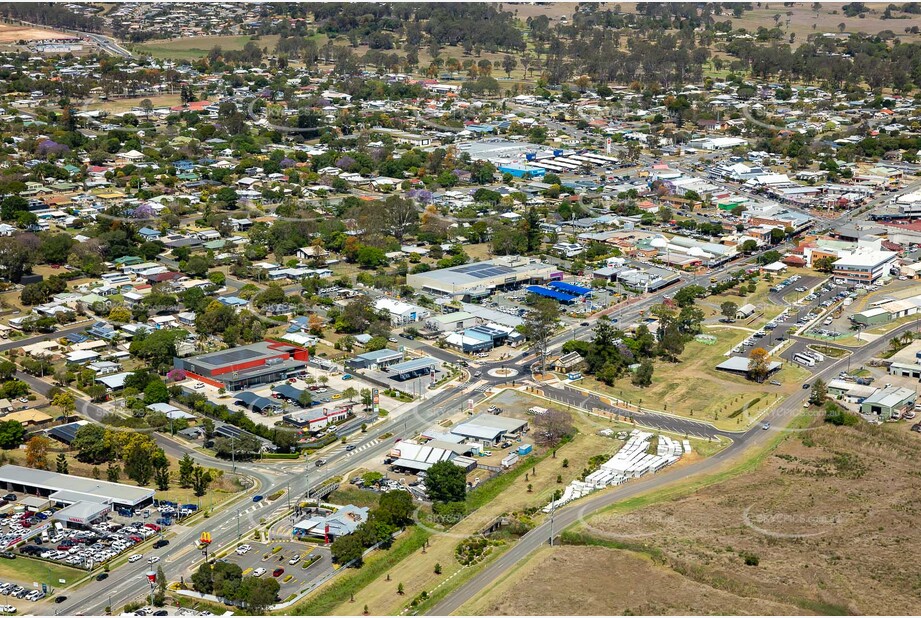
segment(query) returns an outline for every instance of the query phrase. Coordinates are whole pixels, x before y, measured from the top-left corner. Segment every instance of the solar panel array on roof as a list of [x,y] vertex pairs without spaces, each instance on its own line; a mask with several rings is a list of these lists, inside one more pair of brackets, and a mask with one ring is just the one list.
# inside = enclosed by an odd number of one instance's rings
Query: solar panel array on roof
[[225,352],[214,355],[209,355],[207,359],[208,363],[215,366],[222,366],[247,360],[262,356],[259,352],[249,349],[241,348],[239,349],[232,349]]
[[232,425],[225,424],[219,426],[215,429],[214,434],[218,436],[230,438],[239,438],[244,432],[240,429]]
[[86,422],[75,422],[51,428],[48,432],[49,436],[70,445],[75,438],[78,430]]
[[452,269],[454,272],[464,274],[473,277],[483,279],[491,277],[511,274],[516,271],[509,267],[501,265],[486,263],[473,263]]
[[528,292],[532,293],[566,303],[570,303],[576,300],[577,297],[540,286],[533,285],[526,288]]
[[590,293],[592,289],[559,281],[553,281],[548,284],[549,287],[562,292],[580,296]]

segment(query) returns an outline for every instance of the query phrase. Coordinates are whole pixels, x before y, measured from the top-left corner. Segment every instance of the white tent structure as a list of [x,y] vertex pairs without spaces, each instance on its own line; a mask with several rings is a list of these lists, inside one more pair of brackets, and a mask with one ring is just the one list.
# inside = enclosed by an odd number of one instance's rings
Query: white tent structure
[[564,491],[562,497],[542,508],[546,514],[596,490],[615,485],[619,485],[630,479],[656,472],[679,460],[683,454],[692,451],[689,440],[679,441],[665,436],[659,435],[655,455],[649,452],[653,433],[634,430],[625,444],[613,457],[587,476],[584,481],[573,481]]

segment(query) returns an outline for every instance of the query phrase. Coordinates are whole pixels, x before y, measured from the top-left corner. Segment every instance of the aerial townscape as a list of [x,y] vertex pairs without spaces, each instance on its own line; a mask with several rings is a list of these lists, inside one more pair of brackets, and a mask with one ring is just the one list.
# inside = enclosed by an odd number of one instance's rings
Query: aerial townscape
[[578,3],[546,2],[219,3],[215,2],[8,2],[0,11],[0,615],[177,616],[246,615],[912,615],[919,610],[921,408],[921,2]]

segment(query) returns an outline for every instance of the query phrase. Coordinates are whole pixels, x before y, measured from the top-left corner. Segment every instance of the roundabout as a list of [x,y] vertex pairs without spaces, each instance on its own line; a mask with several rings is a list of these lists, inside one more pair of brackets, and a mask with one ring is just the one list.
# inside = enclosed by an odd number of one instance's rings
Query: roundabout
[[486,372],[489,376],[497,378],[510,378],[518,375],[520,373],[517,369],[509,367],[498,367],[490,369]]

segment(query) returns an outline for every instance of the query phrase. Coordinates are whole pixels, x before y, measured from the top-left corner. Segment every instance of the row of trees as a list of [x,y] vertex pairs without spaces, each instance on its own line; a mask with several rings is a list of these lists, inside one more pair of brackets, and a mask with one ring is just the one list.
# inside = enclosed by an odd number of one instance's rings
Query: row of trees
[[193,589],[204,594],[211,594],[231,602],[241,602],[254,615],[262,615],[276,601],[281,584],[274,578],[263,579],[253,576],[243,576],[242,568],[235,563],[224,561],[213,562],[205,562],[193,573],[190,579]]

